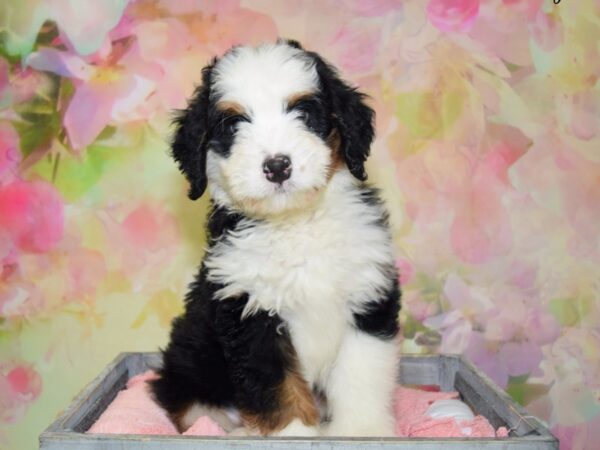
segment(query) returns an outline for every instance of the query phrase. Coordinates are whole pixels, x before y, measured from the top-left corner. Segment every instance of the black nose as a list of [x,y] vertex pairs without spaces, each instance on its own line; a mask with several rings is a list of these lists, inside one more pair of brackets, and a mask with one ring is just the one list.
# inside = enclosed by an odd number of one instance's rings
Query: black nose
[[277,155],[272,158],[267,159],[263,164],[263,170],[268,180],[274,183],[281,183],[286,180],[290,178],[292,170],[291,165],[291,161],[289,157],[285,155]]

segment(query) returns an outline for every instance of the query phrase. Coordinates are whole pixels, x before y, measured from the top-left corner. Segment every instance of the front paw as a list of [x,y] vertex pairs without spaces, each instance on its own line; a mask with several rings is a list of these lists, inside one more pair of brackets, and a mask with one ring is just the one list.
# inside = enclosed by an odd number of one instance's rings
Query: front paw
[[260,433],[256,430],[255,430],[242,426],[235,428],[230,432],[229,431],[228,436],[242,437],[255,436],[260,436]]
[[271,434],[272,436],[283,437],[314,437],[319,436],[319,429],[315,426],[309,426],[305,425],[302,421],[298,419],[294,419],[286,426],[282,429],[278,431]]

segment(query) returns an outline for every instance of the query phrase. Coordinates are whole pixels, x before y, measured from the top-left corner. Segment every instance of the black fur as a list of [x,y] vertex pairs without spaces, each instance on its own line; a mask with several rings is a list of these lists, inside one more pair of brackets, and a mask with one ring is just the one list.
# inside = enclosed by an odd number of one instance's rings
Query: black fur
[[286,371],[292,368],[293,355],[290,354],[291,341],[282,321],[277,315],[270,316],[267,311],[260,311],[241,321],[241,314],[247,302],[247,295],[241,298],[214,302],[219,305],[216,309],[215,326],[220,336],[224,355],[229,364],[229,376],[235,387],[236,406],[243,411],[266,417],[277,412],[280,399],[278,389],[284,380]]
[[381,199],[378,189],[364,185],[361,190],[361,201],[366,204],[377,208],[381,212],[375,224],[380,227],[385,229],[389,228],[389,215]]
[[[221,300],[215,299],[215,293],[223,287],[209,281],[207,269],[203,264],[186,297],[184,314],[173,321],[170,341],[163,353],[163,366],[159,371],[159,378],[151,383],[154,395],[159,404],[174,416],[196,401],[210,406],[234,407],[266,419],[279,408],[278,390],[288,370],[296,363],[294,349],[285,324],[279,316],[260,311],[242,319],[242,312],[248,301],[247,295]],[[341,140],[340,151],[351,173],[360,180],[366,180],[364,165],[374,133],[373,125],[374,111],[364,104],[364,96],[342,81],[335,70],[315,53],[306,52],[305,56],[315,65],[320,81],[320,91],[290,106],[287,112],[297,114],[307,128],[325,141],[336,128]],[[216,60],[202,70],[202,85],[197,88],[187,108],[175,119],[176,131],[171,153],[190,183],[189,198],[198,199],[206,189],[206,154],[209,148],[223,156],[228,157],[239,122],[251,120],[245,116],[219,111],[215,108],[216,94],[211,91],[212,73]],[[391,288],[378,299],[372,299],[363,312],[354,314],[354,326],[358,329],[383,339],[388,339],[398,334],[399,289],[395,272],[390,269]],[[242,227],[252,227],[256,222],[235,211],[222,207],[213,207],[206,225],[209,249]],[[387,226],[387,216],[375,190],[362,186],[361,201],[381,211],[381,219],[374,226]],[[300,43],[286,40],[286,44],[302,50]]]
[[306,52],[314,62],[320,81],[322,92],[330,108],[334,123],[340,134],[342,155],[351,173],[362,182],[367,179],[364,164],[370,153],[370,146],[374,137],[374,112],[364,101],[366,96],[342,81],[337,73],[336,69],[326,62],[317,54],[313,52]]
[[242,122],[250,122],[249,116],[220,111],[212,106],[208,116],[208,145],[211,150],[224,157],[228,157],[231,152],[231,146],[233,145],[238,125]]
[[213,206],[209,216],[206,228],[207,235],[210,241],[210,246],[214,245],[215,241],[226,235],[229,232],[235,230],[241,221],[246,218],[242,214],[224,207],[217,206]]
[[204,193],[207,184],[206,167],[206,158],[208,147],[208,132],[209,128],[208,121],[210,106],[210,97],[211,75],[216,59],[202,70],[202,85],[197,88],[188,104],[188,109],[180,111],[174,122],[176,128],[175,137],[172,144],[172,156],[177,162],[180,169],[190,183],[189,196],[193,201],[198,198]]
[[383,339],[393,339],[399,332],[398,316],[400,309],[400,297],[401,295],[399,285],[395,271],[390,269],[391,277],[393,283],[389,290],[381,296],[381,298],[368,303],[364,312],[354,314],[355,326],[362,331]]
[[304,50],[301,44],[297,41],[292,39],[287,39],[281,38],[276,42],[279,44],[285,44],[289,46],[297,49]]
[[[354,314],[355,326],[360,330],[383,339],[390,339],[395,337],[399,331],[398,316],[401,306],[401,293],[398,281],[397,270],[393,267],[383,269],[390,274],[386,277],[392,281],[390,288],[378,299],[374,299],[368,303],[364,312]],[[380,212],[379,217],[375,225],[384,228],[388,228],[389,217],[387,212],[380,197],[377,189],[367,186],[363,186],[361,190],[361,201],[366,204],[377,208]]]
[[292,105],[288,105],[288,112],[293,111],[297,114],[302,121],[309,130],[318,136],[325,142],[332,131],[333,126],[332,113],[323,95],[317,94],[310,97],[302,99]]
[[[163,352],[163,365],[159,372],[160,377],[151,384],[154,395],[159,404],[172,414],[182,411],[196,401],[211,406],[224,407],[235,406],[246,412],[263,416],[276,413],[279,405],[277,391],[284,379],[285,371],[291,368],[294,357],[290,337],[280,317],[261,311],[241,320],[242,312],[248,300],[246,295],[221,301],[213,299],[215,292],[222,287],[206,280],[207,270],[203,267],[191,286],[185,300],[185,313],[173,321],[169,345]],[[207,225],[210,242],[214,243],[236,228],[243,217],[224,208],[214,208]]]
[[[305,52],[307,57],[313,62],[319,77],[321,91],[311,99],[305,100],[293,108],[300,111],[303,120],[308,128],[324,140],[328,137],[333,127],[337,128],[341,139],[341,149],[342,155],[351,173],[360,180],[364,181],[367,177],[364,164],[369,155],[371,145],[374,135],[374,111],[364,103],[365,96],[341,80],[335,69],[314,52]],[[172,155],[190,183],[189,197],[194,201],[204,193],[207,184],[206,169],[206,155],[209,148],[223,156],[228,156],[235,137],[235,132],[239,123],[251,120],[244,115],[228,114],[217,110],[214,106],[218,99],[211,90],[212,70],[219,60],[215,59],[202,70],[202,84],[195,91],[188,105],[187,109],[180,111],[174,122],[176,129],[175,138],[172,145]],[[303,50],[298,42],[292,40],[281,41],[295,48]]]

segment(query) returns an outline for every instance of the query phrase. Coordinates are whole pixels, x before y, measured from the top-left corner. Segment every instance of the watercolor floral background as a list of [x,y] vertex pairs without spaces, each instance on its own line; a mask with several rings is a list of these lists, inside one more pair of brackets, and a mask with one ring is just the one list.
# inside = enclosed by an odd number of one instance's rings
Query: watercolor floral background
[[463,353],[534,414],[546,421],[566,449],[592,449],[600,438],[600,1],[592,0],[458,0],[288,1],[266,0],[138,0],[4,0],[0,10],[0,448],[34,449],[39,433],[63,406],[120,351],[154,350],[165,343],[170,319],[181,310],[183,293],[202,254],[205,199],[195,203],[187,200],[185,181],[167,155],[172,110],[183,107],[206,62],[235,44],[273,41],[278,35],[293,38],[327,57],[353,82],[370,95],[377,114],[378,136],[369,165],[370,179],[382,188],[390,209],[404,293],[403,351]]

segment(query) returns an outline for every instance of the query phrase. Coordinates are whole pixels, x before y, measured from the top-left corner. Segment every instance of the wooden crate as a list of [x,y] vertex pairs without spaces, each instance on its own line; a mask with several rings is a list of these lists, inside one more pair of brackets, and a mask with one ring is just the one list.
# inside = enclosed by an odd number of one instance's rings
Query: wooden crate
[[478,414],[484,415],[494,427],[504,426],[511,430],[509,438],[303,438],[211,437],[108,434],[89,434],[85,433],[131,377],[160,365],[160,355],[155,353],[122,353],[94,380],[90,383],[40,436],[40,448],[44,450],[80,449],[85,450],[131,450],[135,449],[162,450],[174,450],[205,449],[212,450],[235,449],[279,449],[316,450],[351,449],[384,450],[401,449],[432,450],[436,449],[527,450],[558,449],[558,441],[539,420],[532,417],[511,399],[487,377],[462,357],[454,355],[427,356],[423,355],[402,355],[400,367],[400,383],[410,385],[439,385],[442,391],[458,391],[463,399]]

